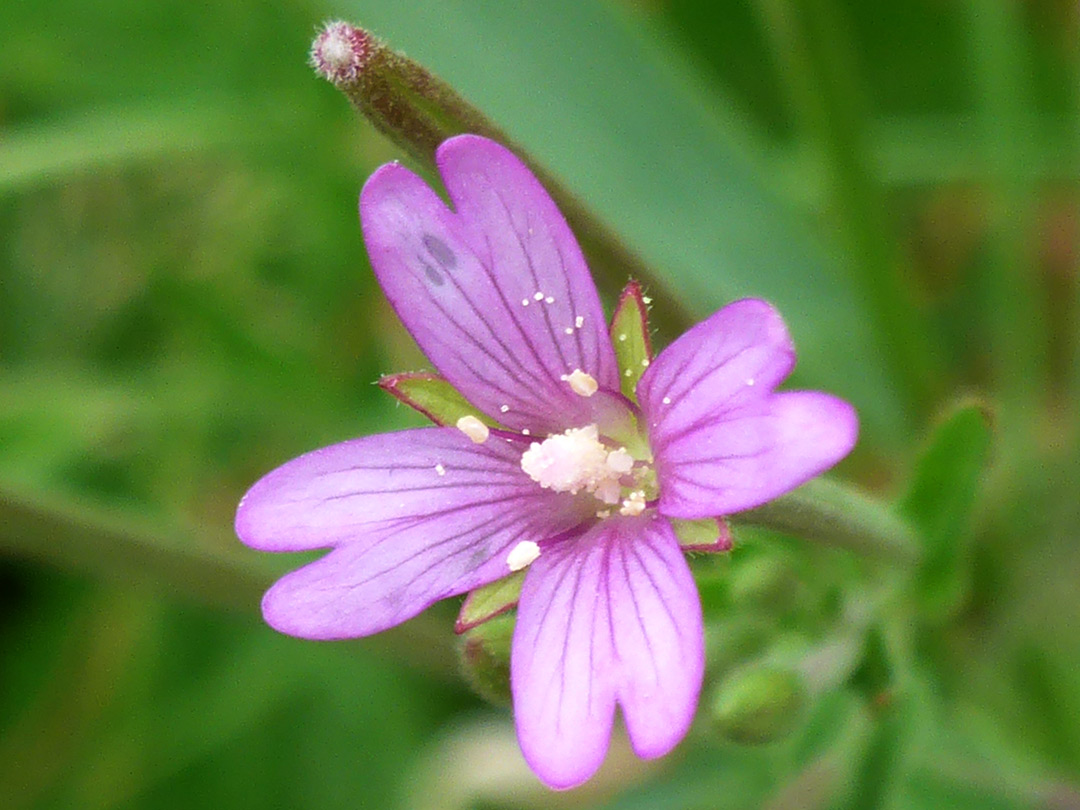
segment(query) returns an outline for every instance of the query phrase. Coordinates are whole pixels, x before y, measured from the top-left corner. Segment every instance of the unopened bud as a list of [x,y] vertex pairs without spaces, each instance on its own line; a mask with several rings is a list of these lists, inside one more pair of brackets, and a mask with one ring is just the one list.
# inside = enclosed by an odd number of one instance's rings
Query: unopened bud
[[717,685],[710,702],[710,713],[714,727],[727,739],[745,745],[763,744],[777,740],[787,735],[795,726],[807,701],[805,687],[799,674],[790,670],[768,665],[753,665],[731,673]]
[[510,651],[515,619],[512,614],[495,617],[469,630],[461,636],[459,648],[461,667],[468,683],[479,696],[496,705],[505,706],[511,703],[510,680]]

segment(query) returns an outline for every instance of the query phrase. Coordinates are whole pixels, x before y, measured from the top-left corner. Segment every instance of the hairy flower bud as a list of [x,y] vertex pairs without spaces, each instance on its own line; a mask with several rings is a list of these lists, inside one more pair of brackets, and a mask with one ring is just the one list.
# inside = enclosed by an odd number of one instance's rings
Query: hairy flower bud
[[806,703],[806,691],[801,677],[795,671],[767,665],[755,665],[736,670],[720,682],[714,690],[709,706],[713,726],[725,738],[738,743],[748,745],[764,744],[782,738],[793,729]]

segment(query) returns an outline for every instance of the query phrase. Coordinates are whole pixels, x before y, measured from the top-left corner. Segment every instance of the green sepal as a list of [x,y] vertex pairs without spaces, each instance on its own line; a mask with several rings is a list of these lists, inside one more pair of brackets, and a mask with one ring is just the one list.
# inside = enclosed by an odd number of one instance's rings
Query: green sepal
[[641,376],[653,358],[653,354],[648,327],[647,303],[639,283],[631,279],[621,294],[613,315],[611,325],[611,336],[620,373],[621,391],[627,398],[636,403],[636,386]]
[[423,372],[384,375],[378,382],[379,387],[386,391],[400,401],[421,413],[437,425],[444,426],[454,426],[461,417],[471,414],[490,427],[499,427],[498,423],[475,408],[446,380],[439,375]]
[[513,608],[518,603],[525,574],[522,570],[470,592],[464,600],[454,629],[456,633],[461,634]]
[[511,704],[510,671],[510,654],[515,621],[513,616],[502,616],[481,626],[475,627],[464,635],[459,646],[459,654],[462,670],[469,684],[478,695],[494,705],[505,706]]
[[971,528],[971,522],[981,479],[990,451],[992,436],[988,410],[979,404],[968,404],[959,407],[936,429],[927,448],[917,463],[910,489],[897,504],[898,511],[916,529],[923,546],[917,581],[918,596],[926,615],[945,619],[961,604],[968,586]]
[[731,550],[733,542],[729,526],[722,518],[706,518],[697,520],[669,519],[674,530],[680,546],[684,551],[705,552],[726,552]]

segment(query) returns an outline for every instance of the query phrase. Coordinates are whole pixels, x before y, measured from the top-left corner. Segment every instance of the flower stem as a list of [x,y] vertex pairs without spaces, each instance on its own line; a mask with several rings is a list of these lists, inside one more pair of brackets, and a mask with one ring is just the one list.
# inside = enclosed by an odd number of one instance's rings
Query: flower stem
[[[278,572],[255,561],[256,555],[247,553],[232,538],[224,539],[224,532],[166,528],[96,507],[24,492],[0,482],[0,559],[9,556],[33,560],[65,570],[91,574],[105,581],[146,582],[154,586],[159,592],[232,610],[256,612],[262,592],[272,583]],[[452,647],[444,641],[446,631],[437,618],[421,616],[391,631],[363,641],[363,645],[446,682],[457,675]],[[218,543],[206,537],[220,535]]]
[[[553,198],[575,234],[602,289],[615,293],[632,277],[655,291],[664,288],[657,275],[600,219],[523,148],[453,88],[423,66],[391,48],[365,30],[345,23],[330,23],[313,44],[312,63],[319,73],[340,89],[358,111],[396,145],[427,170],[435,171],[435,150],[446,139],[465,132],[480,135],[506,145],[524,161]],[[688,313],[673,303],[654,313],[655,326],[661,333],[677,335],[693,322]],[[355,52],[353,61],[331,61],[326,54],[336,57],[351,46]]]
[[849,550],[866,557],[891,562],[905,567],[914,566],[920,555],[918,540],[913,529],[888,506],[859,492],[829,479],[817,478],[788,494],[760,507],[729,516],[731,523],[757,526],[816,541],[824,545]]

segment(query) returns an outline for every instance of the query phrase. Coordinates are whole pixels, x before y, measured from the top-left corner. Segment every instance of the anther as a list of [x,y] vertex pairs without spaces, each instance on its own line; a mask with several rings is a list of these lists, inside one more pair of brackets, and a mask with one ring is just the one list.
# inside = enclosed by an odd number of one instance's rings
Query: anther
[[576,369],[568,375],[567,381],[571,389],[577,394],[584,397],[591,397],[598,391],[598,384],[595,378],[580,369]]
[[490,435],[490,431],[488,427],[476,417],[472,415],[465,415],[458,419],[455,426],[460,430],[475,443],[480,444],[486,441]]
[[519,571],[525,568],[537,559],[540,555],[540,548],[537,543],[530,541],[522,541],[515,545],[508,555],[507,560],[507,564],[510,570],[514,572]]

